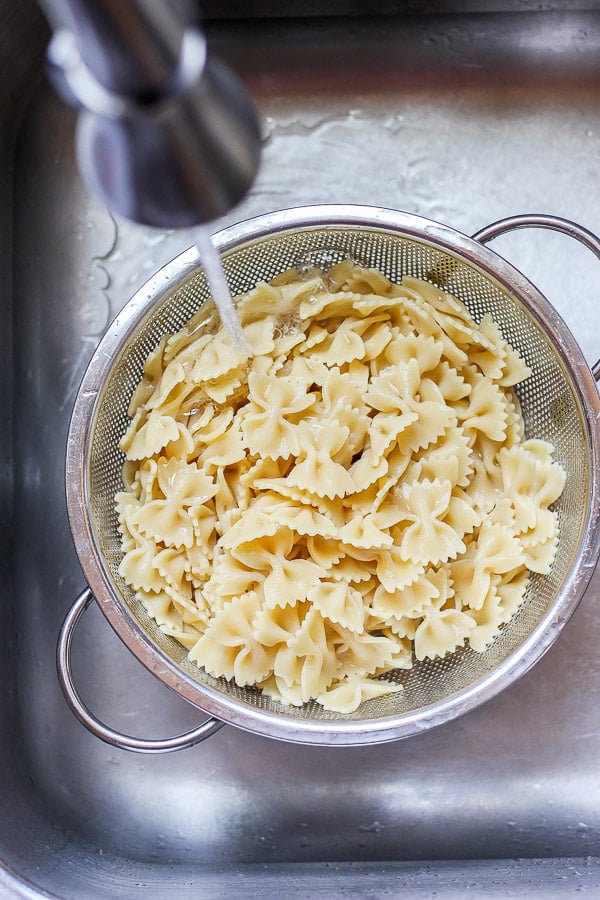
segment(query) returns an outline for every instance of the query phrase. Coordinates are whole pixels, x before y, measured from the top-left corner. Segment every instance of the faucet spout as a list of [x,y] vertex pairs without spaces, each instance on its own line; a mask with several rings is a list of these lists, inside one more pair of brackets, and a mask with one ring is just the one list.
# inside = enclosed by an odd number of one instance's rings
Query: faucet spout
[[166,0],[42,0],[55,32],[48,51],[52,79],[64,98],[80,109],[76,143],[80,169],[87,186],[98,194],[113,212],[143,224],[163,228],[186,228],[206,223],[229,212],[243,197],[254,181],[260,160],[260,131],[252,100],[231,72],[207,53],[205,38],[191,14],[184,14],[184,5]]

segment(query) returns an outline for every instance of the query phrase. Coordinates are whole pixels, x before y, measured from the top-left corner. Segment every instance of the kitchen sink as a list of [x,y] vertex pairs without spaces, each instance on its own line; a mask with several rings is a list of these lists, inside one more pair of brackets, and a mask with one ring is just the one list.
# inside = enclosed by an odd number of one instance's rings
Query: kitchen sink
[[[72,898],[298,896],[563,896],[600,887],[600,572],[557,641],[533,670],[479,710],[421,735],[387,745],[337,749],[285,744],[227,726],[194,749],[152,757],[115,750],[89,734],[69,711],[59,687],[54,661],[58,627],[85,583],[71,542],[64,495],[64,457],[69,416],[80,378],[108,323],[147,276],[192,243],[186,233],[155,231],[114,219],[82,186],[74,158],[74,113],[59,101],[45,80],[43,60],[49,32],[32,0],[0,0],[0,293],[1,532],[0,566],[0,896]],[[248,198],[214,229],[271,210],[311,203],[364,203],[411,211],[470,233],[506,215],[543,212],[567,217],[600,234],[600,13],[593,3],[429,3],[426,15],[414,3],[372,18],[356,14],[357,4],[334,3],[335,15],[318,17],[318,4],[298,4],[278,19],[276,4],[259,3],[244,21],[240,4],[222,5],[206,26],[210,44],[242,77],[258,105],[264,132],[262,170]],[[77,632],[73,656],[76,681],[91,708],[113,726],[142,737],[165,737],[194,727],[205,715],[167,689],[135,661],[94,606]],[[524,272],[550,300],[571,328],[591,367],[600,354],[600,261],[567,237],[529,230],[498,239],[492,247]]]

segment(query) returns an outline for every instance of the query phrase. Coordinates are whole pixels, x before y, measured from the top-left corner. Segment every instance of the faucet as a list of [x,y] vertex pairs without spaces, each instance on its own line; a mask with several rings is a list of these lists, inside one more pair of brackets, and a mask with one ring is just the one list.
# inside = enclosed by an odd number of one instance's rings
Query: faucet
[[198,26],[197,11],[189,0],[38,0],[54,31],[48,50],[49,76],[62,97],[79,110],[76,139],[78,163],[85,182],[116,214],[148,226],[179,229],[201,225],[229,212],[245,195],[257,174],[260,155],[260,129],[252,102],[232,72],[207,52],[205,36]]

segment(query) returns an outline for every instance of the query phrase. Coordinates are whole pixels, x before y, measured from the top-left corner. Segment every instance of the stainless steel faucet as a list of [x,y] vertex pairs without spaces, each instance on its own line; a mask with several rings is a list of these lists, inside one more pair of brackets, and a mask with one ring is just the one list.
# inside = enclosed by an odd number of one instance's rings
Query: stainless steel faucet
[[48,50],[51,78],[64,99],[80,109],[76,138],[78,161],[85,182],[115,213],[146,225],[164,228],[186,228],[208,222],[230,211],[240,201],[254,181],[260,158],[260,133],[256,113],[248,95],[230,71],[207,53],[205,38],[197,23],[197,10],[189,2],[173,0],[39,0],[55,31]]

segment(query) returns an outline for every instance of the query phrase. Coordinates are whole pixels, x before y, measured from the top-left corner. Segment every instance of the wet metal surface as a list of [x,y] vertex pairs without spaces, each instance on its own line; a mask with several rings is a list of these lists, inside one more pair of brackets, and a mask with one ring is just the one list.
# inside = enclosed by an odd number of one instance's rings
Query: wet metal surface
[[[2,148],[3,234],[3,301],[0,335],[13,402],[3,390],[2,425],[7,434],[2,465],[3,508],[9,510],[2,551],[0,694],[0,895],[123,897],[143,891],[150,897],[180,896],[192,886],[206,896],[334,895],[402,890],[406,896],[430,895],[435,890],[458,896],[470,887],[548,897],[600,885],[600,665],[599,572],[557,643],[533,671],[486,706],[429,734],[382,747],[331,749],[287,745],[228,728],[193,750],[158,758],[139,757],[106,747],[87,733],[66,709],[53,668],[59,623],[83,582],[72,545],[65,510],[63,470],[68,415],[84,368],[109,321],[147,276],[191,243],[187,235],[146,230],[114,219],[83,190],[73,161],[73,118],[40,79],[38,59],[46,34],[33,4],[0,3],[16,87],[1,96],[13,141]],[[378,204],[421,214],[469,233],[502,216],[537,211],[569,217],[600,234],[600,14],[551,12],[452,16],[389,22],[215,24],[210,39],[244,78],[258,102],[264,127],[263,167],[253,190],[241,206],[215,227],[273,209],[327,201]],[[78,631],[74,659],[82,695],[105,720],[131,733],[155,738],[191,728],[201,716],[140,668],[94,608]],[[582,247],[554,234],[528,232],[501,239],[493,245],[536,283],[565,319],[592,365],[600,354],[600,265]]]

